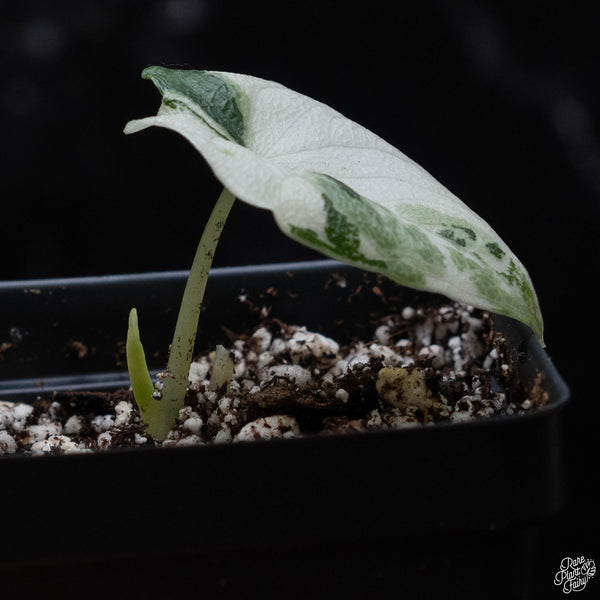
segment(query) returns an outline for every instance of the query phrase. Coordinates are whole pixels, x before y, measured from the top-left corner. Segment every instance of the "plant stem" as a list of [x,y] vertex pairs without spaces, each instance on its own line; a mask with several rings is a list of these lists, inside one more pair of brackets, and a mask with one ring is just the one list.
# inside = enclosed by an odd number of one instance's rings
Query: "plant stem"
[[190,365],[193,358],[194,345],[202,303],[208,277],[215,251],[228,215],[236,197],[224,187],[208,220],[197,249],[183,295],[174,335],[169,354],[169,358],[162,389],[160,428],[158,438],[165,439],[178,418],[179,409],[183,408],[187,389]]

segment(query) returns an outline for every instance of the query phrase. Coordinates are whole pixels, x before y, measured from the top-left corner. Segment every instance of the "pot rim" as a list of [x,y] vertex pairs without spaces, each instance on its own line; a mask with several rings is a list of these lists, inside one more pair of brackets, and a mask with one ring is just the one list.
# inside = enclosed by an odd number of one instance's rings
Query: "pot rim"
[[[0,280],[0,292],[4,290],[9,291],[14,290],[60,288],[79,286],[94,286],[118,283],[146,282],[176,280],[186,280],[189,274],[189,270],[180,270],[150,271],[147,272],[49,278],[14,280]],[[331,259],[321,259],[312,261],[300,261],[213,267],[210,271],[209,280],[217,278],[258,274],[279,273],[287,271],[325,270],[333,268],[354,268],[347,264]]]

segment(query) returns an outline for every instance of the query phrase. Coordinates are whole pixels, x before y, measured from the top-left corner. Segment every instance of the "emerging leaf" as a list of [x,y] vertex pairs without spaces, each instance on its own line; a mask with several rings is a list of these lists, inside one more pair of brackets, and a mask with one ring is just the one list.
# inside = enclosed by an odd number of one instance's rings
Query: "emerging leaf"
[[132,133],[154,125],[174,130],[188,139],[204,157],[220,181],[238,198],[255,206],[271,210],[280,228],[292,238],[327,255],[368,270],[379,272],[406,286],[438,293],[458,301],[515,318],[529,325],[542,342],[543,326],[537,298],[527,271],[491,227],[411,159],[374,134],[327,106],[271,81],[232,73],[178,70],[150,66],[142,76],[153,81],[164,97],[158,115],[128,123],[124,132]]

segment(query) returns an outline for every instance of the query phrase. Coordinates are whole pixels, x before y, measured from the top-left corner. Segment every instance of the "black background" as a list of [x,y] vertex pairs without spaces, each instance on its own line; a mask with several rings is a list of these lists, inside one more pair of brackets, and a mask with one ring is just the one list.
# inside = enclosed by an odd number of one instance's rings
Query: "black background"
[[[204,222],[221,188],[207,167],[187,143],[172,133],[156,129],[126,137],[120,132],[128,120],[156,113],[159,93],[139,75],[144,66],[158,64],[240,72],[274,80],[328,104],[385,138],[427,169],[491,224],[527,267],[536,286],[546,321],[548,352],[574,392],[565,420],[570,495],[566,510],[545,531],[541,564],[551,574],[563,556],[586,555],[600,562],[597,491],[599,458],[597,435],[598,393],[589,380],[597,369],[595,298],[600,201],[600,88],[597,76],[599,52],[594,14],[575,4],[529,0],[497,2],[450,1],[340,3],[310,0],[299,2],[245,2],[230,0],[24,1],[4,5],[0,28],[1,66],[0,91],[0,197],[2,201],[2,255],[0,279],[70,276],[188,268]],[[269,213],[236,202],[215,259],[216,266],[317,258],[314,253],[286,239],[277,229]]]

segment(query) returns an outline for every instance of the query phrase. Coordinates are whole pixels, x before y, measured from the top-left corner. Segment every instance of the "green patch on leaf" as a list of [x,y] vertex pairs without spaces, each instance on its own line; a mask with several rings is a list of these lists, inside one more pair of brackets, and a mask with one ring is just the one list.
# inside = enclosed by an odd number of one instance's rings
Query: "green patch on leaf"
[[378,260],[369,259],[361,253],[356,251],[347,253],[347,247],[336,245],[336,242],[328,243],[321,240],[317,232],[307,228],[301,228],[290,224],[290,231],[293,236],[307,245],[328,255],[362,264],[366,267],[370,267],[378,270],[387,268],[385,262]]
[[456,236],[454,231],[450,229],[444,229],[439,231],[439,235],[452,242],[458,246],[465,247],[466,243],[465,239],[460,237]]
[[461,251],[454,248],[450,248],[449,253],[451,260],[460,273],[461,272],[478,269],[480,265],[478,265],[476,261],[472,260],[467,254]]
[[504,257],[505,253],[496,242],[491,242],[486,244],[486,247],[490,253],[491,254],[496,257],[496,258],[501,259]]
[[448,226],[444,223],[441,225],[446,227],[438,232],[439,235],[452,242],[457,246],[463,247],[467,247],[467,237],[470,242],[476,241],[477,237],[473,229],[460,225],[452,224]]
[[521,291],[522,296],[528,303],[533,304],[537,302],[533,289],[528,280],[528,279],[521,269],[517,266],[512,258],[509,263],[509,269],[505,272],[500,272],[499,275],[505,279],[511,286],[516,287]]
[[466,234],[472,241],[476,241],[477,237],[474,231],[470,228],[462,226],[457,225],[453,225],[454,228],[460,230]]
[[[142,74],[143,78],[152,80],[163,96],[163,104],[179,110],[185,108],[202,118],[206,115],[219,126],[219,133],[243,146],[246,140],[247,135],[243,113],[243,106],[246,102],[243,93],[235,88],[219,74],[206,71],[195,71],[175,69],[153,66],[145,69]],[[194,110],[197,106],[201,111]]]
[[337,251],[339,258],[376,267],[392,278],[406,285],[417,287],[426,285],[426,273],[443,273],[445,260],[443,255],[430,240],[428,236],[414,225],[401,222],[386,208],[359,194],[349,186],[330,176],[314,172],[309,178],[322,193],[326,215],[325,234],[328,240]]

